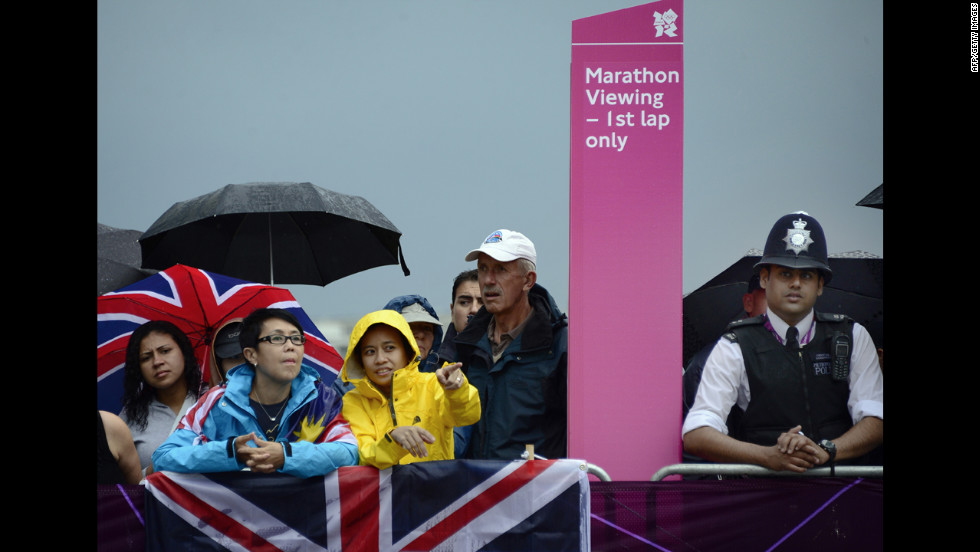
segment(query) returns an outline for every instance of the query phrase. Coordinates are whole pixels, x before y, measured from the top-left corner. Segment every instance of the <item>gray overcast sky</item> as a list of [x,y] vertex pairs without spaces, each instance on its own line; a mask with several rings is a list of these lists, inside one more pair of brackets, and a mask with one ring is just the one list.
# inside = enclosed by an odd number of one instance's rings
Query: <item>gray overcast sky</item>
[[[437,0],[352,2],[297,0],[126,1],[98,0],[97,217],[102,224],[144,232],[170,205],[236,182],[303,181],[370,200],[403,232],[401,243],[412,275],[406,278],[395,264],[366,271],[325,286],[287,285],[313,319],[356,319],[397,295],[417,293],[428,297],[446,323],[453,276],[476,265],[462,258],[493,230],[506,227],[529,235],[539,251],[539,281],[568,310],[569,69],[572,20],[647,3],[615,0]],[[883,181],[883,18],[881,1],[687,0],[683,11],[685,99],[683,293],[691,292],[752,248],[761,248],[771,225],[782,214],[803,209],[823,223],[831,253],[861,250],[883,255],[882,211],[854,205]]]

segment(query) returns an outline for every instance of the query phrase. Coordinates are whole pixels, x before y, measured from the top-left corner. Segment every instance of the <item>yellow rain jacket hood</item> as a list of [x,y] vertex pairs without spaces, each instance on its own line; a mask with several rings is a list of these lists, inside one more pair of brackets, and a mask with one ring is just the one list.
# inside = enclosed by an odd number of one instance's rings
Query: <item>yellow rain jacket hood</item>
[[[464,379],[464,386],[447,392],[438,381],[436,374],[419,372],[419,350],[408,323],[398,311],[382,310],[367,314],[356,324],[351,334],[344,364],[340,374],[342,381],[352,383],[355,387],[344,395],[343,415],[347,419],[358,442],[361,465],[372,465],[382,470],[396,464],[405,464],[420,461],[454,459],[453,427],[473,424],[480,419],[480,402],[477,390]],[[391,395],[387,396],[369,380],[357,346],[369,328],[376,324],[386,324],[403,335],[411,348],[408,365],[392,372]],[[423,458],[416,458],[390,438],[389,432],[400,425],[416,425],[424,428],[435,437],[435,443],[426,444],[428,455]]]

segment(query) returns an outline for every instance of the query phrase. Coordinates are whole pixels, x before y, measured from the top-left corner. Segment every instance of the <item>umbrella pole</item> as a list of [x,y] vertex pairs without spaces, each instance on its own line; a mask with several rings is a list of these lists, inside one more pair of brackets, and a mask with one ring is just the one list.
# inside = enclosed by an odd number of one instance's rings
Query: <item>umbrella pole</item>
[[270,285],[274,285],[273,272],[273,247],[272,243],[271,222],[271,213],[267,214],[268,220],[268,226],[267,224],[269,239],[270,265]]

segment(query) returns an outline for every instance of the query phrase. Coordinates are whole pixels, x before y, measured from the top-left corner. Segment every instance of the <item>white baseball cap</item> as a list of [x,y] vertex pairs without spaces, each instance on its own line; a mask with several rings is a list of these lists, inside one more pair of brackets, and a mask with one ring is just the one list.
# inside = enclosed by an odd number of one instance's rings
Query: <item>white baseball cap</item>
[[536,253],[534,245],[527,237],[520,233],[505,229],[500,229],[490,234],[480,247],[469,252],[465,257],[465,261],[471,261],[476,260],[481,252],[486,254],[500,262],[509,262],[521,258],[527,259],[536,265]]

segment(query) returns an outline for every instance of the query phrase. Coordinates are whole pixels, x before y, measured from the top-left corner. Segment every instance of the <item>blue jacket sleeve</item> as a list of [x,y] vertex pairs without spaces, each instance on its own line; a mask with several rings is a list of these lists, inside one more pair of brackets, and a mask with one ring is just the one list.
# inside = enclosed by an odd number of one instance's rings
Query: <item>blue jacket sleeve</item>
[[[197,444],[192,444],[196,436],[192,431],[181,429],[172,434],[164,444],[159,447],[153,456],[154,471],[170,471],[182,473],[201,473],[235,471],[245,467],[237,461],[234,454],[234,437],[221,441],[213,441]],[[304,478],[327,474],[341,466],[358,465],[358,454],[356,445],[344,442],[331,442],[316,444],[304,441],[288,443],[284,465],[280,472]]]
[[198,436],[193,431],[186,429],[178,429],[153,453],[152,458],[154,471],[170,471],[182,473],[201,473],[235,471],[240,470],[243,466],[239,464],[234,453],[234,436],[229,439],[194,443]]
[[288,444],[284,466],[278,471],[299,477],[305,478],[327,474],[342,466],[354,466],[358,465],[359,455],[357,445],[353,443],[340,441],[334,442],[326,442],[317,444],[305,441],[297,441]]

